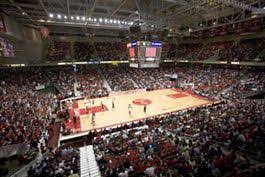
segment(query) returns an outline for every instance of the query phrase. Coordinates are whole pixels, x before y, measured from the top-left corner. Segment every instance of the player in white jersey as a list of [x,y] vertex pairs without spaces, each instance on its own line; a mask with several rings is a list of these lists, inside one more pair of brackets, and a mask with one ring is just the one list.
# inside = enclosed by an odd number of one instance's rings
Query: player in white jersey
[[129,115],[131,115],[132,109],[132,105],[130,104],[129,103],[128,108]]
[[91,101],[87,99],[85,99],[85,102],[86,112],[88,115],[89,117],[89,111],[90,113],[89,109],[90,109],[92,105],[91,106]]

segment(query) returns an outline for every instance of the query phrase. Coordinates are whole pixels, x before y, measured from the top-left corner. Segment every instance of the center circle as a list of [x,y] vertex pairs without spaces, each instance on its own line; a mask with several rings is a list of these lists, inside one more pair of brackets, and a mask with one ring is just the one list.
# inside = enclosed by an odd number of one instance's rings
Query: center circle
[[133,99],[133,104],[138,105],[145,106],[143,105],[148,105],[152,103],[152,101],[148,99],[135,99],[134,101]]

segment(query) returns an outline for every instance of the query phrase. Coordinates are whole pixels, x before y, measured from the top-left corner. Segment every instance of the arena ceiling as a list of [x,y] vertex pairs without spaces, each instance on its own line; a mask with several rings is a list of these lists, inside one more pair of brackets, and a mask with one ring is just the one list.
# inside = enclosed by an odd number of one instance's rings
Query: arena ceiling
[[69,26],[69,28],[73,28],[78,27],[90,29],[109,29],[123,31],[134,25],[140,25],[143,31],[154,30],[160,30],[169,29],[181,34],[181,30],[189,28],[195,30],[211,26],[232,23],[249,18],[254,15],[264,16],[265,12],[265,0],[0,0],[0,6],[1,10],[8,15],[13,16],[19,21],[25,24],[39,27],[42,26],[48,26],[53,28]]

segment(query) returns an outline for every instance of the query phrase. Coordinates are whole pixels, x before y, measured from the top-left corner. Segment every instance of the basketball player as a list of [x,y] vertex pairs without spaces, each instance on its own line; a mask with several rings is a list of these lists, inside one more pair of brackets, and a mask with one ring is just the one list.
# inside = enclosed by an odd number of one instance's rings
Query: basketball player
[[112,110],[115,110],[115,104],[113,99],[112,102]]
[[130,104],[129,103],[128,108],[129,115],[131,115],[132,109],[132,105]]
[[144,113],[146,113],[147,107],[145,104],[143,108]]
[[92,115],[91,124],[95,124],[95,112],[93,110]]
[[76,122],[78,114],[76,110],[74,110],[74,112],[73,119],[75,125],[76,123]]
[[104,106],[102,100],[101,103],[101,109],[104,110]]
[[89,110],[91,106],[91,104],[90,100],[85,100],[86,112],[89,117]]

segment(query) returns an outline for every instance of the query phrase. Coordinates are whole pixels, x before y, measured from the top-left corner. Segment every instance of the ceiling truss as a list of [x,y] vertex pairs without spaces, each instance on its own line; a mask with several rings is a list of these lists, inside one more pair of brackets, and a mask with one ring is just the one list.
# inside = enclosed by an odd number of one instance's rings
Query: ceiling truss
[[[264,8],[265,4],[264,0],[183,0],[39,0],[35,1],[29,0],[0,0],[0,6],[1,10],[10,15],[15,17],[19,21],[25,24],[34,23],[41,26],[49,24],[44,23],[40,23],[40,19],[45,21],[49,20],[49,14],[52,13],[56,15],[66,16],[69,21],[71,16],[85,16],[86,18],[112,18],[121,20],[132,21],[136,24],[141,24],[143,29],[150,30],[162,30],[166,28],[172,28],[177,30],[182,27],[188,27],[195,30],[211,26],[213,21],[217,22],[218,24],[235,22],[235,21],[249,18],[249,14],[253,13],[264,16],[265,12]],[[50,23],[50,25],[56,26],[58,24],[62,25],[67,20],[59,20],[54,22],[54,24]],[[89,27],[89,23],[86,19],[84,27]],[[81,25],[73,23],[73,26],[79,27]],[[96,26],[101,27],[101,23]],[[103,24],[101,28],[105,28]]]

